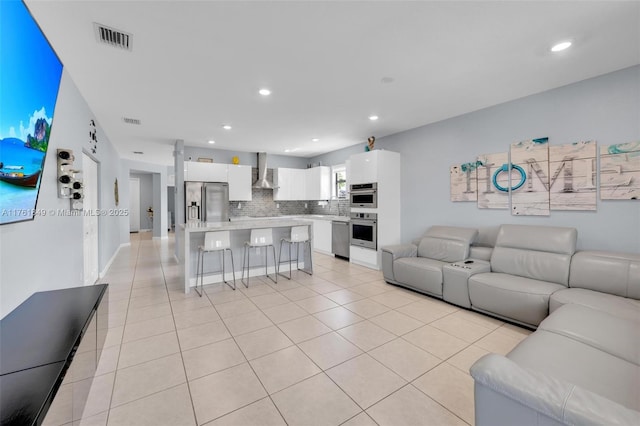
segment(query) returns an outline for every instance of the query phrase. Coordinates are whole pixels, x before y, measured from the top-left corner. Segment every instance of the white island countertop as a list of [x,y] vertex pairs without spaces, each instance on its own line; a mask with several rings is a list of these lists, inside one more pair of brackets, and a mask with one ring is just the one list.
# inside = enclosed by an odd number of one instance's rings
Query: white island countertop
[[310,225],[310,221],[302,219],[299,215],[292,217],[252,218],[223,222],[197,222],[189,223],[180,226],[188,233],[198,232],[229,230],[240,230],[264,228],[283,227],[288,227],[302,225]]
[[303,215],[295,215],[273,216],[262,217],[246,216],[235,216],[230,218],[231,221],[263,220],[268,220],[270,221],[284,219],[316,220],[350,222],[350,216],[327,215],[313,214],[305,214]]

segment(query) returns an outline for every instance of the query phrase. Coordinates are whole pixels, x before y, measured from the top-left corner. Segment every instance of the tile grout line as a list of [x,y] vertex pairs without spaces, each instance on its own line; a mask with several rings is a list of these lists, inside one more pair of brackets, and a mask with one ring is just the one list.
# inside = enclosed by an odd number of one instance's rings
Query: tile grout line
[[171,300],[169,296],[169,292],[167,286],[164,268],[162,261],[161,260],[160,265],[163,274],[163,278],[165,290],[169,299],[169,307],[170,309],[177,341],[181,361],[186,384],[189,395],[189,399],[191,404],[193,419],[196,425],[198,425],[198,421],[193,400],[191,388],[185,365],[183,353],[179,337],[178,332],[177,326],[175,320],[175,314],[173,310],[173,305],[171,304]]
[[[247,364],[262,387],[266,395],[266,398],[269,398],[271,402],[278,412],[278,413],[287,426],[288,424],[286,420],[280,410],[271,397],[264,384],[249,361],[236,340],[234,335],[232,334],[227,325],[221,317],[221,319],[223,324],[227,330],[234,342],[234,343],[244,358]],[[260,399],[235,409],[218,417],[213,419],[206,423],[212,422],[222,417],[226,416],[230,414],[246,407],[265,398],[260,398]],[[203,289],[203,292],[207,297],[212,305],[213,307],[213,303],[210,298],[208,294]],[[215,372],[210,374],[215,374],[219,372]],[[258,310],[262,311],[258,306]]]
[[106,425],[108,425],[113,400],[113,396],[115,391],[115,387],[118,376],[118,366],[120,361],[120,357],[122,350],[124,335],[126,327],[126,321],[128,317],[131,296],[133,289],[133,283],[135,279],[135,269],[137,269],[137,265],[140,254],[140,247],[141,245],[139,241],[137,245],[136,261],[133,276],[131,280],[131,286],[129,290],[129,298],[127,304],[127,309],[123,326],[123,330],[122,335],[120,339],[120,343],[118,353],[118,358],[115,369],[114,373],[114,377],[107,413]]
[[[458,318],[464,321],[463,322],[487,329],[489,332],[481,336],[471,342],[460,338],[455,335],[450,333],[431,324],[441,319],[442,319],[451,317],[462,310],[457,309],[452,312],[447,313],[441,317],[434,319],[427,323],[425,323],[421,320],[399,311],[375,300],[373,298],[388,292],[394,291],[396,288],[391,288],[387,291],[369,296],[364,295],[350,289],[357,286],[363,286],[380,280],[378,279],[372,279],[360,282],[358,284],[345,287],[338,283],[321,277],[318,277],[326,282],[339,287],[343,290],[347,290],[355,293],[364,298],[355,301],[364,300],[370,300],[375,303],[379,303],[389,309],[388,311],[375,315],[369,318],[365,318],[362,322],[367,321],[376,326],[381,327],[370,320],[383,315],[384,315],[390,312],[396,312],[418,321],[423,325],[399,335],[385,329],[387,331],[395,337],[391,341],[385,342],[366,351],[362,351],[360,347],[343,336],[338,331],[341,329],[335,330],[330,327],[327,332],[299,342],[292,342],[292,345],[284,349],[290,348],[294,346],[304,354],[305,358],[321,370],[318,373],[297,382],[273,393],[276,394],[283,391],[304,381],[323,373],[351,400],[362,410],[345,421],[346,422],[363,413],[368,416],[366,409],[362,409],[358,403],[353,400],[354,399],[336,383],[331,378],[326,372],[330,369],[334,368],[364,354],[366,354],[394,374],[398,375],[406,384],[390,394],[370,405],[368,408],[370,408],[409,385],[411,385],[420,391],[420,393],[436,403],[450,413],[461,420],[466,423],[461,417],[454,413],[441,403],[437,401],[415,386],[413,383],[421,377],[445,363],[450,366],[454,367],[458,371],[465,372],[454,365],[446,362],[461,352],[472,346],[480,340],[493,333],[500,331],[504,325],[504,323],[493,329],[489,329],[486,325],[480,324],[466,318]],[[419,376],[412,380],[408,381],[396,373],[389,367],[382,363],[372,356],[370,352],[393,341],[400,339],[414,347],[429,354],[434,355],[429,351],[415,345],[403,337],[410,333],[426,325],[429,325],[439,331],[449,336],[457,338],[465,343],[465,347],[454,353],[445,359],[440,359],[437,355],[436,357],[440,362]],[[348,359],[330,367],[325,370],[315,363],[299,345],[306,342],[326,335],[333,332],[336,333],[344,339],[359,349],[362,353]],[[282,293],[289,290],[295,290],[295,288],[291,289],[283,290],[278,289],[277,285],[271,285],[262,281],[260,285],[267,285],[275,291],[251,296],[242,292],[244,298],[249,300],[257,309],[257,311],[265,315],[264,310],[255,303],[252,298],[258,297],[270,294],[278,294],[289,300],[288,302],[281,304],[291,303],[305,311],[306,315],[319,321],[314,314],[335,308],[330,308],[321,310],[312,314],[297,303],[303,300],[314,297],[321,296],[335,303],[333,300],[325,296],[326,293],[320,293],[314,290],[312,284],[305,284],[294,279],[290,280],[300,286],[299,288],[305,288],[317,294],[316,295],[296,300],[292,300]],[[219,319],[215,321],[211,321],[201,324],[197,324],[191,327],[196,327],[205,324],[221,321],[230,336],[229,339],[233,339],[235,344],[239,349],[245,361],[249,366],[265,392],[285,423],[287,423],[279,408],[275,403],[250,362],[238,344],[236,338],[251,333],[273,326],[288,338],[288,336],[280,327],[280,325],[289,322],[294,321],[300,318],[294,318],[290,320],[277,324],[267,316],[272,325],[254,330],[235,336],[231,333],[224,318],[223,318],[218,315]],[[118,359],[115,372],[114,383],[112,387],[112,391],[109,403],[109,411],[110,413],[113,397],[113,393],[115,389],[115,385],[118,372],[118,367],[120,363],[120,359],[124,338],[124,333],[127,326],[127,322],[135,280],[136,274],[138,274],[140,257],[144,247],[141,241],[137,246],[137,258],[135,268],[134,277],[129,288],[129,298],[127,304],[127,311],[125,315],[125,321],[123,327],[123,332],[120,341],[120,347],[118,353]],[[183,367],[192,407],[194,418],[197,422],[198,420],[196,416],[193,398],[191,393],[190,382],[186,372],[186,366],[184,362],[182,345],[178,336],[178,330],[176,325],[174,308],[171,297],[169,297],[169,304],[171,313],[173,320],[174,329],[178,342],[178,346],[181,356]],[[336,274],[345,273],[344,271],[333,269],[315,261],[316,264],[326,269],[325,274],[339,281],[335,276],[330,274],[331,271]],[[167,294],[169,289],[167,282],[165,266],[160,255],[160,265],[163,275],[164,289]],[[259,399],[222,415],[210,421],[215,421],[215,420],[230,414],[266,398],[264,397]],[[211,295],[207,292],[207,298],[211,306],[217,314],[217,310],[212,300],[213,295]],[[358,281],[357,275],[362,272],[358,272],[348,276],[348,281]],[[182,385],[180,384],[137,399],[136,400],[142,399],[147,397]],[[278,350],[262,355],[259,357],[252,359],[252,361],[268,356],[279,351]],[[355,302],[351,301],[344,304],[338,303],[338,307],[343,307],[351,312],[354,312],[344,306]],[[220,370],[210,374],[214,374],[237,366],[242,364],[239,364]],[[151,337],[158,336],[156,335],[151,335],[131,341],[132,342]],[[398,307],[398,309],[417,301],[412,299],[409,303]],[[154,242],[153,247],[157,253],[158,249],[158,244]],[[202,345],[194,348],[190,348],[189,350],[200,348],[207,345]],[[269,309],[280,305],[274,305],[265,309]],[[196,378],[207,377],[209,374]],[[238,315],[234,315],[226,319],[232,318]],[[188,312],[193,309],[188,309],[184,312]],[[107,422],[109,417],[109,413],[107,413]],[[340,329],[350,326],[348,325]],[[514,340],[518,340],[516,336]],[[501,333],[506,335],[506,332]],[[191,328],[190,326],[185,329]],[[223,341],[228,339],[222,339]],[[221,342],[219,341],[213,343]],[[176,354],[171,354],[171,356]],[[129,403],[134,401],[129,401]]]

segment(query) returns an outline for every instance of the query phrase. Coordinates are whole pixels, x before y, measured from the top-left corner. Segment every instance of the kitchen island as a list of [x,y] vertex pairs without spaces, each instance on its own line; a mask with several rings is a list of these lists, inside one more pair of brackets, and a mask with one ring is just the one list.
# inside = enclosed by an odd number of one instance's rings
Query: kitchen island
[[[242,265],[244,245],[250,238],[251,229],[273,228],[273,239],[277,257],[279,255],[281,238],[289,238],[291,226],[309,226],[309,236],[313,235],[312,228],[314,223],[308,220],[289,218],[266,218],[264,219],[250,219],[226,222],[197,222],[181,225],[184,231],[179,234],[185,239],[182,243],[184,250],[180,262],[184,279],[184,285],[185,293],[189,293],[191,287],[196,286],[196,272],[198,252],[198,247],[204,244],[204,233],[212,231],[230,231],[230,241],[233,254],[237,285],[241,285],[240,280],[242,272]],[[222,282],[222,266],[220,262],[220,255],[216,253],[209,253],[205,255],[204,274],[204,285]],[[264,275],[264,248],[258,249],[253,247],[251,254],[251,269],[248,275],[253,276]],[[300,247],[300,268],[309,265],[311,252]],[[233,279],[230,262],[227,255],[225,280],[229,281]],[[271,255],[269,253],[269,275],[276,272]],[[288,250],[282,249],[282,262],[288,261]],[[296,253],[291,253],[294,260]]]

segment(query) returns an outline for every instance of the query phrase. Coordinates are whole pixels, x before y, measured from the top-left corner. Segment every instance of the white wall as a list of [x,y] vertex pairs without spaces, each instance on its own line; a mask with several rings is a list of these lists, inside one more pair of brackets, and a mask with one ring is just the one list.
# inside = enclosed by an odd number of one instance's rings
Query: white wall
[[[83,216],[68,216],[56,214],[47,214],[30,221],[0,226],[0,316],[3,317],[35,292],[83,285]],[[43,172],[38,200],[36,208],[44,211],[69,210],[70,200],[57,198],[56,148],[65,148],[74,150],[76,167],[82,169],[82,152],[89,150],[88,136],[90,119],[95,119],[66,70],[62,76],[54,117],[50,141]],[[98,148],[94,157],[99,163],[100,208],[110,208],[113,204],[113,182],[120,173],[119,158],[97,122]],[[122,242],[117,231],[123,217],[107,216],[99,219],[100,245],[100,269],[104,267]]]
[[[550,146],[585,140],[596,140],[599,146],[640,140],[640,65],[630,68],[432,124],[376,140],[376,148],[396,151],[402,153],[401,187],[402,241],[407,242],[419,236],[430,226],[434,224],[482,227],[508,223],[574,227],[578,229],[578,248],[583,249],[595,249],[640,252],[640,200],[618,201],[598,200],[597,212],[574,212],[552,211],[549,217],[514,217],[506,210],[479,210],[475,203],[454,203],[449,201],[449,166],[474,160],[479,154],[508,152],[510,143],[533,138],[549,137]],[[365,141],[361,144],[311,159],[329,164],[340,164],[350,155],[363,150]]]

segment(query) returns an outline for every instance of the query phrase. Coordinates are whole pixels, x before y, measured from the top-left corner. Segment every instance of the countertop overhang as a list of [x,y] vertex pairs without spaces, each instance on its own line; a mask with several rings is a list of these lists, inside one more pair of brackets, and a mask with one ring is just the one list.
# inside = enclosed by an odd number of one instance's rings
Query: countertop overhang
[[233,221],[258,220],[267,220],[290,219],[313,220],[340,221],[343,222],[350,222],[350,216],[327,215],[313,214],[308,214],[306,215],[294,215],[272,216],[263,217],[247,216],[241,216],[231,217],[230,220]]
[[185,232],[199,232],[212,231],[235,230],[242,230],[263,228],[288,227],[305,225],[309,225],[313,224],[309,220],[289,218],[278,218],[268,219],[265,218],[261,219],[252,219],[224,222],[199,222],[189,223],[180,226],[184,228]]

